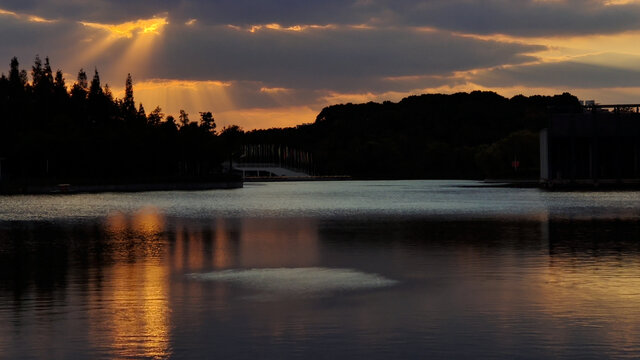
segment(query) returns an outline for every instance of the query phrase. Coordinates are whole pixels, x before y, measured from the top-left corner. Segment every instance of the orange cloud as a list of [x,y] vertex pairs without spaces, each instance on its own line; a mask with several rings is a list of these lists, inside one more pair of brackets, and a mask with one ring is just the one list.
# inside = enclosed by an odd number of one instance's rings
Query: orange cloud
[[305,24],[296,25],[288,26],[283,26],[277,23],[270,23],[268,24],[251,25],[250,27],[246,28],[234,25],[228,25],[231,29],[246,31],[253,33],[264,30],[280,31],[285,32],[301,32],[312,29],[333,29],[338,27],[331,24],[327,25]]
[[16,16],[17,18],[18,14],[12,11],[4,10],[5,9],[0,9],[0,15],[5,15]]
[[293,89],[290,89],[278,87],[262,87],[261,89],[260,87],[260,92],[268,94],[284,94],[293,92]]
[[133,38],[134,33],[143,34],[158,34],[168,22],[166,17],[162,17],[158,18],[144,19],[117,24],[107,24],[84,22],[79,23],[87,27],[107,31],[112,37],[119,38]]
[[27,14],[22,14],[7,10],[1,9],[0,10],[0,15],[11,16],[18,19],[23,20],[25,20],[31,22],[46,23],[50,23],[55,22],[55,20],[47,19],[39,16]]

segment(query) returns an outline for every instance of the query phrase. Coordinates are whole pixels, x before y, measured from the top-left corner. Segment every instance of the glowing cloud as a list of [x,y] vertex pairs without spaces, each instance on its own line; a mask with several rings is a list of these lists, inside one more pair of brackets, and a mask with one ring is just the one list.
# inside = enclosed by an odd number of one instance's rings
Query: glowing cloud
[[17,13],[10,11],[2,9],[0,9],[0,15],[6,15],[13,16],[17,17],[18,16]]
[[109,32],[110,36],[116,38],[132,38],[135,33],[142,34],[159,34],[163,27],[168,24],[166,16],[161,18],[141,19],[135,21],[131,21],[119,24],[107,24],[84,22],[79,22],[84,26]]
[[630,4],[639,3],[640,1],[636,0],[609,0],[604,2],[604,5],[625,5]]
[[33,22],[37,22],[50,23],[55,21],[53,20],[47,19],[37,16],[29,16],[28,19],[29,21]]
[[255,33],[262,30],[267,30],[289,32],[302,32],[309,29],[333,29],[337,27],[334,25],[315,25],[311,24],[305,25],[301,25],[283,26],[277,23],[268,23],[270,24],[253,25],[248,28],[244,28],[233,25],[229,25],[229,27],[238,30],[245,30],[252,33]]
[[48,19],[38,16],[26,14],[20,14],[12,11],[1,9],[0,10],[0,15],[11,16],[17,19],[21,20],[25,20],[30,22],[45,23],[51,23],[56,21],[54,20]]
[[278,87],[272,88],[266,87],[262,87],[261,89],[260,87],[260,92],[270,94],[289,93],[293,91],[293,89],[282,88]]

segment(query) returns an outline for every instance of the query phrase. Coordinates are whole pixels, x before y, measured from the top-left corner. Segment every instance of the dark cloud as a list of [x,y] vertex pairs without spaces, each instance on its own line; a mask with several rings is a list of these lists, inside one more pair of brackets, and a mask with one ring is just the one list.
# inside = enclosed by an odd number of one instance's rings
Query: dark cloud
[[[23,68],[30,69],[34,56],[39,55],[43,58],[49,56],[53,62],[62,60],[72,54],[76,45],[82,43],[84,36],[78,32],[80,26],[74,23],[56,22],[57,23],[30,22],[6,15],[0,17],[0,59],[0,64],[6,64],[6,68],[0,65],[0,72],[8,71],[10,59],[15,56],[19,58]],[[58,66],[62,66],[59,61]]]
[[441,0],[423,1],[415,3],[408,0],[400,0],[404,5],[401,11],[403,23],[434,26],[443,29],[479,34],[491,34],[498,33],[523,36],[575,35],[612,33],[640,29],[640,4],[608,5],[602,0],[566,0],[550,1],[528,0]]
[[197,18],[203,23],[248,25],[270,23],[294,24],[309,23],[349,23],[360,17],[356,12],[361,8],[356,1],[328,0],[323,1],[275,0],[254,1],[250,0],[160,0],[156,1],[140,0],[96,0],[88,1],[66,0],[5,0],[0,3],[0,8],[20,12],[35,14],[49,18],[104,22],[119,22],[152,16],[156,14],[169,13],[177,20]]
[[457,71],[489,67],[504,64],[516,64],[532,60],[526,53],[542,49],[541,47],[487,41],[455,36],[441,32],[412,31],[392,29],[311,29],[301,32],[264,30],[252,33],[219,26],[205,27],[169,27],[162,47],[151,58],[147,77],[259,81],[274,87],[324,89],[331,89],[343,91],[371,91],[373,85],[381,86],[385,83],[384,78],[393,77],[447,75]]
[[508,87],[512,86],[533,87],[553,87],[569,89],[574,88],[589,88],[636,87],[640,84],[640,71],[607,65],[591,64],[573,61],[508,67],[481,72],[471,80],[478,84],[489,87]]
[[[196,24],[191,27],[177,22],[166,26],[160,35],[153,37],[154,44],[147,53],[135,54],[136,49],[131,48],[137,37],[116,39],[90,57],[92,52],[108,34],[103,30],[87,27],[75,22],[36,23],[4,15],[0,24],[0,39],[4,45],[0,52],[7,64],[12,56],[18,56],[24,68],[30,69],[34,55],[51,56],[53,68],[62,67],[70,84],[81,67],[90,72],[97,66],[104,82],[117,86],[123,85],[127,72],[132,72],[136,82],[148,79],[209,80],[233,82],[228,92],[238,106],[270,107],[280,105],[302,105],[308,101],[313,101],[329,92],[353,93],[362,92],[372,93],[399,92],[448,84],[456,81],[452,74],[459,71],[509,64],[517,64],[534,59],[525,54],[539,50],[543,47],[480,40],[452,35],[446,32],[391,28],[373,29],[358,29],[346,27],[308,29],[300,32],[265,29],[253,32],[222,26]],[[120,64],[132,50],[139,61],[137,65]],[[263,92],[261,88],[282,88],[287,90],[276,93]]]
[[[10,57],[17,56],[28,70],[35,55],[50,56],[53,66],[74,75],[81,66],[91,72],[94,66],[99,69],[105,82],[121,87],[128,71],[132,72],[135,81],[150,79],[213,80],[231,82],[226,93],[238,108],[292,106],[316,103],[329,93],[372,93],[405,92],[432,87],[462,84],[467,80],[457,72],[479,70],[469,81],[488,87],[530,86],[535,87],[585,88],[636,86],[640,80],[640,71],[585,61],[578,61],[529,65],[535,58],[529,55],[545,48],[540,46],[484,40],[456,35],[456,32],[483,34],[500,33],[529,36],[555,34],[613,33],[638,28],[640,9],[637,5],[604,6],[597,0],[536,1],[532,0],[431,0],[427,1],[391,0],[314,1],[274,0],[255,1],[241,0],[186,0],[164,1],[120,0],[83,2],[76,0],[0,0],[0,9],[58,20],[52,23],[30,22],[27,16],[0,15],[0,61],[5,60],[7,70]],[[116,39],[103,48],[97,46],[108,34],[102,30],[83,26],[78,21],[116,23],[163,14],[169,16],[169,23],[144,54],[131,48],[137,37]],[[277,23],[286,26],[304,24],[333,24],[329,27],[311,28],[298,32],[264,28],[252,33],[247,31],[251,25]],[[140,61],[129,69],[118,65],[131,54]],[[183,23],[194,17],[198,21],[190,27]],[[369,24],[368,28],[359,28],[355,24]],[[439,30],[419,30],[422,26]]]
[[95,0],[91,1],[63,0],[3,0],[0,8],[32,13],[43,17],[90,21],[119,22],[166,13],[175,21],[182,22],[193,17],[206,24],[230,24],[246,26],[257,24],[278,23],[286,26],[300,24],[366,24],[388,26],[424,26],[480,34],[500,33],[524,36],[538,36],[568,34],[614,33],[640,29],[640,5],[631,3],[622,5],[606,5],[604,0],[559,0],[555,1],[523,0],[340,0],[163,0],[156,1],[140,0]]
[[40,16],[44,18],[51,19],[77,21],[90,21],[118,23],[140,18],[145,18],[177,8],[179,1],[157,0],[158,1],[136,0],[89,0],[85,1],[71,0],[2,0],[0,3],[0,9]]

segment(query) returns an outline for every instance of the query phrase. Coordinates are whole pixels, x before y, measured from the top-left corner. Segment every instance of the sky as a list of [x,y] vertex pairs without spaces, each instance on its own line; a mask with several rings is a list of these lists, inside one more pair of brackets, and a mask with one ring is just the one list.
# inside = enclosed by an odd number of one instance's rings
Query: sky
[[236,124],[248,129],[291,126],[312,122],[324,106],[338,103],[397,100],[412,94],[489,90],[505,96],[542,94],[547,95],[569,92],[583,99],[606,103],[640,103],[640,0],[195,0],[0,0],[0,72],[8,73],[10,58],[17,56],[23,68],[30,70],[35,56],[49,57],[54,70],[63,69],[68,86],[74,82],[81,67],[91,76],[97,68],[103,84],[107,82],[117,98],[123,96],[127,73],[133,76],[135,101],[143,104],[148,113],[158,104],[165,114],[177,115],[184,108],[194,120],[200,111],[211,111],[219,126]]

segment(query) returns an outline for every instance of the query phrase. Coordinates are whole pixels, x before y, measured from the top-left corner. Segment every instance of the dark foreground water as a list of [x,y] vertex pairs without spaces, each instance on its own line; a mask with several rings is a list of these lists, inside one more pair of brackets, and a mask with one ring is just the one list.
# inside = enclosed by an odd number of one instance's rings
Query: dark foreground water
[[471,182],[348,182],[247,184],[245,189],[223,191],[0,197],[0,359],[137,358],[360,358],[377,359],[400,358],[639,358],[640,348],[640,192],[549,193],[531,189],[486,188]]

